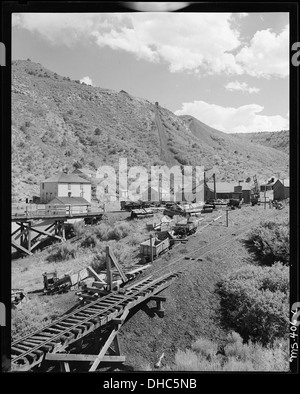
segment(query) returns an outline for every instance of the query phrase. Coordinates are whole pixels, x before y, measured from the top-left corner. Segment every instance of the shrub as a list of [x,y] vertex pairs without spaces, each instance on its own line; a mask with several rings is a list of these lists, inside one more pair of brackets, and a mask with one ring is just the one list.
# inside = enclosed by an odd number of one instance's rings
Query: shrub
[[90,234],[83,239],[81,243],[81,246],[86,248],[89,247],[96,247],[98,243],[98,240],[95,234]]
[[91,266],[94,270],[98,273],[105,268],[106,260],[106,252],[104,248],[100,247],[95,254],[92,261]]
[[245,267],[229,275],[220,281],[217,285],[217,291],[221,298],[221,315],[225,326],[236,331],[246,340],[253,340],[260,341],[264,345],[269,342],[271,343],[278,337],[283,337],[288,331],[288,304],[289,296],[288,294],[289,272],[288,268],[279,263],[272,267]]
[[62,244],[61,244],[53,250],[51,254],[47,257],[47,261],[59,261],[68,260],[71,258],[75,258],[76,256],[77,248],[69,243],[70,242],[66,242]]
[[111,226],[104,223],[99,224],[101,225],[96,226],[94,230],[96,235],[102,240],[106,241],[111,240],[119,240],[123,238],[129,234],[130,230],[130,226],[128,223],[124,223],[116,224],[112,227]]
[[165,370],[196,371],[282,371],[287,371],[289,367],[288,357],[288,341],[277,341],[271,346],[265,347],[258,343],[243,343],[241,338],[236,332],[231,332],[228,336],[222,355],[215,350],[219,347],[217,343],[202,337],[192,344],[192,349],[188,349],[184,351],[178,350],[175,355],[175,366],[171,368],[164,368]]
[[99,136],[100,134],[101,136],[101,130],[98,128],[96,128],[94,132],[94,134]]
[[85,232],[86,230],[84,221],[77,221],[79,222],[75,222],[73,225],[74,232],[76,236],[82,236]]
[[266,221],[268,222],[263,222],[251,232],[249,239],[249,243],[254,250],[258,260],[263,264],[270,265],[277,261],[280,261],[285,264],[289,264],[290,254],[289,246],[290,240],[290,236],[289,223],[285,222],[281,223],[273,221]]
[[192,344],[192,350],[205,358],[210,359],[216,355],[218,348],[218,347],[217,343],[213,342],[212,341],[205,338],[201,338],[196,341],[196,342]]
[[126,244],[118,242],[114,240],[109,240],[111,241],[104,242],[97,244],[95,250],[95,254],[93,258],[92,265],[93,269],[97,272],[104,268],[105,264],[106,254],[106,247],[108,246],[113,253],[118,263],[124,266],[131,261],[132,255],[132,248]]

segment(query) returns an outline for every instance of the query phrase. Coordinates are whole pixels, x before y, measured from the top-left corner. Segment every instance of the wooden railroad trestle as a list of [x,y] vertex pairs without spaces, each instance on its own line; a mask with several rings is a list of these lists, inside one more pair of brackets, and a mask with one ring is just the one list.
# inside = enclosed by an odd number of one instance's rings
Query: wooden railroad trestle
[[[65,220],[61,219],[57,219],[52,222],[45,230],[38,229],[32,225],[32,220],[16,222],[19,227],[11,233],[11,244],[14,248],[27,254],[32,255],[33,248],[34,249],[44,240],[40,239],[43,236],[54,238],[59,240],[63,242],[66,240],[65,235]],[[37,233],[37,235],[33,237],[33,233]],[[20,239],[19,244],[16,240]]]
[[[121,354],[121,347],[118,334],[130,311],[127,307],[125,309],[121,317],[113,319],[108,325],[108,333],[104,341],[98,354],[85,354],[79,353],[82,349],[82,338],[75,345],[76,353],[46,353],[44,361],[57,362],[60,364],[60,372],[70,372],[71,368],[70,363],[75,362],[83,362],[92,363],[88,371],[95,371],[98,367],[100,363],[107,365],[111,365],[122,364],[126,361],[126,357]],[[164,312],[161,303],[167,300],[165,297],[157,296],[151,296],[141,305],[141,309],[147,313],[150,317],[154,317],[156,315],[161,318],[164,317]],[[156,307],[150,308],[147,304],[152,300],[156,301]]]
[[[70,370],[69,362],[84,361],[91,363],[90,371],[95,371],[101,363],[123,363],[126,359],[122,356],[117,334],[128,315],[135,307],[141,308],[147,312],[155,313],[160,317],[165,316],[161,304],[166,299],[158,295],[181,273],[176,271],[155,279],[149,276],[126,288],[124,293],[113,292],[101,297],[96,296],[86,304],[63,316],[43,328],[20,339],[12,342],[11,351],[12,356],[11,365],[13,371],[26,371],[38,366],[43,366],[44,361],[55,361],[61,363],[61,367],[65,372]],[[101,348],[99,354],[77,354],[81,351],[82,339],[90,339],[90,334],[95,335],[98,329],[102,332],[106,332],[108,336],[100,338]],[[147,307],[147,303],[153,300],[156,301],[156,307],[152,308]],[[99,338],[95,337],[95,341],[99,344]],[[70,353],[73,349],[75,344],[75,353]]]

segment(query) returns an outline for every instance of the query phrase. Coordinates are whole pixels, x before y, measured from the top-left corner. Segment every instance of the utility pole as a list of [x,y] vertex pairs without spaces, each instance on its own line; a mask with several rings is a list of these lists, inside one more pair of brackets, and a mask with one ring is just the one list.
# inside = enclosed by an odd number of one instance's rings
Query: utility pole
[[213,174],[214,184],[214,200],[216,200],[216,186],[215,173]]
[[150,250],[151,262],[153,265],[153,243],[152,234],[150,234]]

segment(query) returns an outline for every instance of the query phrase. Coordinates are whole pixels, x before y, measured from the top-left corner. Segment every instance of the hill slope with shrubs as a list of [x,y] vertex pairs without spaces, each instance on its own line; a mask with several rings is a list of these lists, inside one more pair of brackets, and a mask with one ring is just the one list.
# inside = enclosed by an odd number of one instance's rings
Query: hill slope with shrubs
[[[258,180],[264,180],[275,172],[280,172],[282,177],[288,176],[289,162],[287,153],[259,144],[241,140],[234,136],[217,131],[190,116],[177,116],[166,108],[158,107],[163,136],[159,134],[155,115],[156,105],[145,99],[135,97],[124,91],[117,92],[112,90],[86,85],[46,69],[40,64],[29,61],[17,60],[12,63],[12,194],[13,202],[39,194],[39,182],[66,168],[72,170],[82,166],[94,171],[101,165],[111,165],[117,168],[119,156],[128,158],[128,166],[140,165],[148,167],[161,164],[204,165],[208,179],[215,173],[218,181],[236,181],[257,175]],[[162,139],[165,143],[163,153],[161,147]]]
[[290,146],[289,142],[290,142],[290,130],[280,130],[282,131],[269,132],[249,133],[245,133],[231,134],[238,138],[245,141],[246,143],[251,142],[274,148],[285,153],[289,154]]

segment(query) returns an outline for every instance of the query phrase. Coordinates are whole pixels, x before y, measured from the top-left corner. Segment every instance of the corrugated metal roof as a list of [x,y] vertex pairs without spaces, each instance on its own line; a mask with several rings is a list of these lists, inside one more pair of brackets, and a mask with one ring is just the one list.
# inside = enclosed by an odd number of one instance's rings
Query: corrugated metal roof
[[49,204],[53,205],[54,204],[74,205],[91,205],[87,200],[82,197],[55,197],[54,199],[49,202]]
[[91,182],[77,175],[72,173],[68,174],[64,173],[65,172],[61,172],[43,181],[42,183],[82,183],[91,184]]

